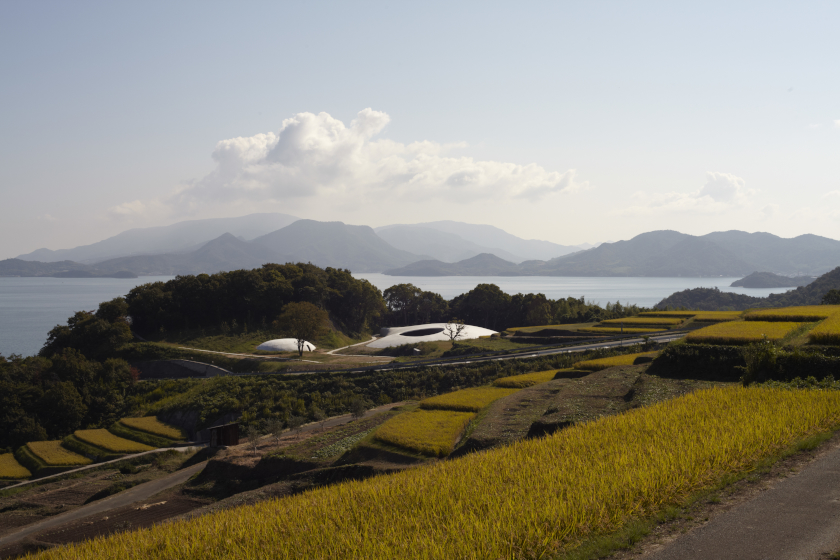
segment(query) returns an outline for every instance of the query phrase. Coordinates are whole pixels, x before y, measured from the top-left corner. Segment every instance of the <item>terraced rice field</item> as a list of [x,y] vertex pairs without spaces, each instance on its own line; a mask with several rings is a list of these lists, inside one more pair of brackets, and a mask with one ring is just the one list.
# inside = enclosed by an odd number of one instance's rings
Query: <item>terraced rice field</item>
[[388,420],[379,427],[375,434],[376,440],[430,456],[444,457],[450,454],[470,421],[475,417],[475,413],[469,412],[458,412],[446,410],[427,410],[419,409],[414,411],[400,414]]
[[[725,475],[751,470],[757,462],[813,434],[837,427],[840,422],[840,391],[783,390],[758,387],[729,387],[699,391],[665,402],[570,427],[556,434],[393,474],[329,486],[287,497],[85,542],[77,546],[49,549],[38,556],[44,560],[201,558],[210,560],[232,558],[306,559],[313,558],[417,559],[438,558],[550,558],[569,550],[587,536],[615,531],[635,517],[652,515],[672,504],[684,503],[694,492],[717,484]],[[207,538],[221,533],[224,538]]]
[[679,325],[685,321],[679,318],[640,317],[628,317],[630,318],[618,319],[610,319],[601,321],[600,325],[609,326],[618,326],[623,325],[627,326],[648,327],[652,327],[656,326],[661,327],[671,327]]
[[686,340],[691,343],[726,344],[736,345],[747,344],[760,341],[766,336],[769,340],[780,340],[794,330],[800,327],[802,323],[791,322],[737,321],[731,322],[717,323],[690,333],[686,336]]
[[808,336],[811,343],[818,344],[835,345],[840,344],[840,313],[836,313],[825,320],[809,332]]
[[598,371],[612,367],[621,366],[632,365],[637,358],[642,357],[648,357],[653,358],[658,355],[658,351],[641,353],[627,354],[579,362],[574,365],[575,369],[580,369],[590,371]]
[[113,453],[137,453],[154,449],[153,447],[116,436],[105,429],[93,429],[91,430],[77,430],[74,434],[76,438],[86,443]]
[[544,371],[530,373],[496,379],[493,383],[494,386],[504,388],[521,389],[526,388],[536,384],[543,383],[552,380],[559,370],[548,370]]
[[476,412],[487,406],[494,401],[515,392],[516,389],[509,389],[498,387],[476,387],[457,391],[425,399],[420,404],[421,408],[429,410],[444,410],[468,412]]
[[836,305],[818,305],[814,306],[800,306],[770,309],[764,309],[752,311],[744,315],[745,320],[750,321],[768,321],[791,322],[812,322],[822,320],[834,315],[840,312],[840,306]]
[[180,441],[186,438],[185,434],[178,428],[168,425],[160,421],[155,416],[150,417],[134,418],[123,418],[118,422],[132,429],[141,431],[176,441]]
[[646,334],[651,333],[664,332],[664,329],[660,328],[645,328],[627,327],[623,328],[615,327],[588,327],[590,328],[579,329],[579,332],[609,334]]
[[61,441],[41,441],[39,442],[30,442],[25,445],[29,452],[46,465],[52,467],[79,466],[90,464],[92,461],[88,458],[68,450],[61,446]]
[[11,453],[0,454],[0,480],[11,480],[26,479],[32,476],[31,472],[20,464]]
[[640,312],[639,317],[680,318],[687,319],[692,318],[697,322],[718,322],[735,320],[741,317],[744,312],[738,311],[655,311],[651,312]]

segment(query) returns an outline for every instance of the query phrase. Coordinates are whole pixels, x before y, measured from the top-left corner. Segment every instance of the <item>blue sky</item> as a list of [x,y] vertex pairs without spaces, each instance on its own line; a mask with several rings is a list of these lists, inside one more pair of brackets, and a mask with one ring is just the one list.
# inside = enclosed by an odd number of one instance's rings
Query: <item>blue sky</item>
[[260,211],[279,211],[309,218],[375,226],[445,219],[494,224],[520,236],[570,244],[622,239],[658,228],[697,234],[730,229],[769,232],[788,237],[810,232],[840,239],[840,4],[760,2],[410,3],[32,2],[0,2],[0,49],[0,259],[44,247],[56,249],[94,242],[128,228]]

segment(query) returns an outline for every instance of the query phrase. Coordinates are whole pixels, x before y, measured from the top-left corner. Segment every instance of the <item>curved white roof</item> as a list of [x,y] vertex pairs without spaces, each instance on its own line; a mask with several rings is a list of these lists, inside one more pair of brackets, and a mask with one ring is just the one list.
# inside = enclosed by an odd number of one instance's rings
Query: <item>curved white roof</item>
[[[366,345],[372,348],[385,348],[426,341],[446,341],[450,340],[444,331],[446,323],[433,323],[428,324],[400,327],[383,328],[381,331],[382,337]],[[470,325],[464,325],[466,327],[457,340],[475,339],[483,336],[496,335],[496,331]]]
[[[276,339],[265,342],[261,344],[256,348],[257,350],[279,352],[298,352],[297,339],[291,338],[284,338],[282,339]],[[316,349],[315,345],[305,341],[304,344],[304,351],[312,351]]]

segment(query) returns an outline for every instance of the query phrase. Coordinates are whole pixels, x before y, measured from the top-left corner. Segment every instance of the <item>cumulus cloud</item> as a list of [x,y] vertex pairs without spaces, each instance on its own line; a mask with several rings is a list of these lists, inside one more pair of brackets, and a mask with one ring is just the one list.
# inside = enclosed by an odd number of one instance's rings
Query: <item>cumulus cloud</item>
[[[537,200],[560,193],[571,193],[587,188],[589,183],[577,181],[574,169],[563,172],[549,171],[536,164],[523,165],[496,161],[478,161],[469,157],[454,157],[451,152],[465,145],[459,144],[448,145],[427,141],[405,144],[386,139],[374,139],[391,120],[386,113],[369,109],[361,110],[349,126],[325,113],[300,113],[283,121],[279,131],[219,141],[212,155],[217,167],[209,174],[180,190],[172,201],[181,206],[193,206],[207,200],[220,201],[258,200],[272,202],[321,196],[333,202],[356,198],[425,200],[439,198],[452,202],[465,202],[488,198]],[[131,212],[139,201],[115,207],[114,212]]]
[[840,128],[840,119],[833,120],[835,127]]
[[619,215],[631,215],[685,212],[707,214],[715,214],[732,208],[744,206],[748,204],[757,191],[747,188],[743,179],[728,173],[708,172],[706,182],[696,191],[683,192],[649,193],[640,190],[632,195],[633,204],[614,212]]
[[834,190],[828,192],[824,194],[822,198],[833,198],[840,197],[840,190]]

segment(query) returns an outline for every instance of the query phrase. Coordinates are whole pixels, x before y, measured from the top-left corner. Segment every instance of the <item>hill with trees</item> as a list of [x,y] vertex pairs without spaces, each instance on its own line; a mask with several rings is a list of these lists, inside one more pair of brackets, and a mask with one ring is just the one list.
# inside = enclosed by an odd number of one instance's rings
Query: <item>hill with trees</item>
[[814,278],[810,276],[800,276],[794,277],[782,276],[767,272],[753,272],[753,273],[730,284],[731,287],[762,288],[770,288],[795,287],[804,286],[812,282]]

